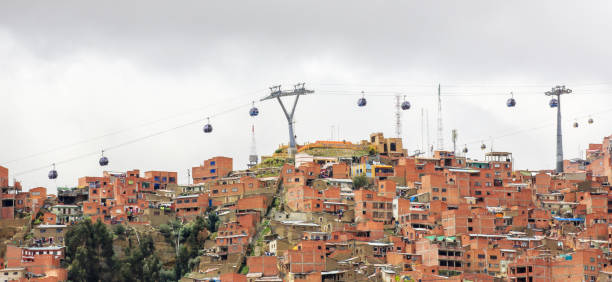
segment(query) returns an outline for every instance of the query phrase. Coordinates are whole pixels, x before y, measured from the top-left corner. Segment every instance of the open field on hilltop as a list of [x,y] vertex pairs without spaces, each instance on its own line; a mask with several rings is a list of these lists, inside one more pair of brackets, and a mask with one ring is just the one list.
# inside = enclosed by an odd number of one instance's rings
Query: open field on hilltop
[[313,156],[322,157],[360,157],[368,154],[369,152],[366,150],[338,149],[340,148],[314,148],[312,149],[308,149],[301,152],[301,153],[305,153]]

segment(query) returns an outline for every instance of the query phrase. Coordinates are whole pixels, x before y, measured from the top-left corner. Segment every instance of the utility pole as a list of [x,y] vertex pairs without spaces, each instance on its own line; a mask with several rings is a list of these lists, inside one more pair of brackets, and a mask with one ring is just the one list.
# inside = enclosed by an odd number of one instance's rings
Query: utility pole
[[[297,148],[295,139],[296,137],[294,133],[294,121],[293,119],[295,111],[300,95],[312,94],[315,90],[309,90],[305,89],[305,83],[299,83],[294,85],[294,89],[289,91],[281,91],[281,85],[273,86],[269,88],[271,92],[269,96],[263,98],[259,101],[262,101],[276,98],[281,106],[286,118],[288,123],[289,135],[289,139],[288,154],[290,158],[294,158]],[[296,96],[294,100],[293,106],[290,112],[289,112],[280,98],[286,96]]]
[[443,133],[442,112],[441,91],[441,87],[439,83],[438,88],[438,111],[437,128],[438,150],[444,150],[444,141]]
[[191,174],[190,169],[187,169],[188,179],[188,185],[191,184]]
[[573,93],[571,89],[567,88],[563,85],[564,86],[557,86],[553,87],[550,91],[545,92],[545,95],[550,96],[556,96],[557,102],[557,127],[556,150],[556,173],[563,173],[563,153],[562,138],[561,115],[561,101],[560,97],[564,94],[568,94]]

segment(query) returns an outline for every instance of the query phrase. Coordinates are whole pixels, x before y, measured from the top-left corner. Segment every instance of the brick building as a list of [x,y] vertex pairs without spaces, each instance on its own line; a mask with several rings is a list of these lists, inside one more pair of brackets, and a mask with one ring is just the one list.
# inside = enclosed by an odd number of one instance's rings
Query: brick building
[[204,161],[202,165],[192,168],[192,173],[193,183],[197,184],[200,183],[205,183],[217,179],[228,176],[233,169],[233,159],[231,158],[218,156]]
[[207,208],[211,206],[211,200],[207,194],[193,194],[191,195],[181,196],[174,198],[174,206],[177,216],[182,217],[194,216],[201,215],[205,213]]
[[358,190],[354,192],[355,196],[355,217],[357,221],[366,219],[371,220],[382,221],[387,223],[391,223],[393,219],[393,198],[390,198],[379,196],[376,192],[368,190]]

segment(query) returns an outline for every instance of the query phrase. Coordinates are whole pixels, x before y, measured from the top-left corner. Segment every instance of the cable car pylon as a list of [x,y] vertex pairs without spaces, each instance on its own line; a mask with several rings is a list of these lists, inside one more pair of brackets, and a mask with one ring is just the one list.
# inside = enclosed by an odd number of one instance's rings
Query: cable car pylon
[[556,173],[563,173],[563,153],[562,140],[561,117],[561,95],[566,94],[572,93],[572,90],[563,86],[555,86],[549,91],[545,92],[545,96],[551,96],[553,97],[550,102],[550,107],[557,107],[557,124],[556,157]]
[[[271,99],[277,99],[284,113],[288,123],[289,135],[289,139],[288,154],[292,159],[296,155],[297,149],[295,138],[294,129],[294,122],[293,118],[295,113],[295,111],[300,95],[312,94],[315,90],[309,90],[305,89],[305,83],[299,83],[295,85],[293,90],[285,91],[281,90],[281,85],[273,86],[269,88],[271,92],[269,95],[261,99],[260,101],[263,101]],[[283,103],[281,98],[286,96],[295,96],[293,106],[290,112],[287,109]]]

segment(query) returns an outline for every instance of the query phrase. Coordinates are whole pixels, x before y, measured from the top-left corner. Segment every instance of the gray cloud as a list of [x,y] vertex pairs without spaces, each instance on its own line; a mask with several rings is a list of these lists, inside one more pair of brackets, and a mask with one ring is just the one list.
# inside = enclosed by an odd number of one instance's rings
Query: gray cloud
[[[318,93],[302,100],[297,113],[298,142],[329,138],[331,125],[340,126],[343,138],[356,141],[377,130],[393,135],[393,97],[371,97],[367,110],[355,108],[355,96],[332,95],[336,91],[407,92],[415,107],[403,116],[405,142],[412,150],[420,146],[420,107],[429,109],[431,141],[435,140],[435,84],[442,83],[446,95],[517,93],[518,107],[512,111],[503,106],[506,96],[449,96],[444,98],[445,135],[449,137],[451,128],[459,128],[461,144],[517,131],[553,121],[554,114],[547,106],[543,91],[560,82],[574,88],[576,94],[564,104],[566,117],[571,118],[612,108],[609,61],[612,29],[609,19],[612,5],[609,1],[511,1],[279,1],[149,1],[110,1],[91,3],[80,1],[7,1],[0,3],[0,93],[3,106],[0,116],[4,130],[0,146],[0,163],[36,152],[169,116],[173,118],[50,154],[6,165],[14,173],[103,148],[197,119],[265,95],[268,85],[304,81]],[[203,136],[200,123],[108,152],[112,169],[122,170],[134,168],[182,171],[213,155],[234,156],[237,167],[243,167],[249,147],[249,128],[252,122],[243,109],[214,119],[215,134]],[[553,126],[493,141],[497,149],[513,151],[519,168],[553,167]],[[286,125],[277,104],[261,104],[262,116],[255,120],[260,153],[270,152],[280,143],[286,142]],[[566,121],[566,150],[568,157],[579,155],[579,145],[600,141],[602,136],[611,134],[610,120],[597,118],[593,126],[572,130]],[[58,184],[74,185],[78,176],[100,173],[95,157],[62,165]],[[43,171],[19,176],[27,186],[51,186]],[[470,150],[478,157],[478,143]]]

